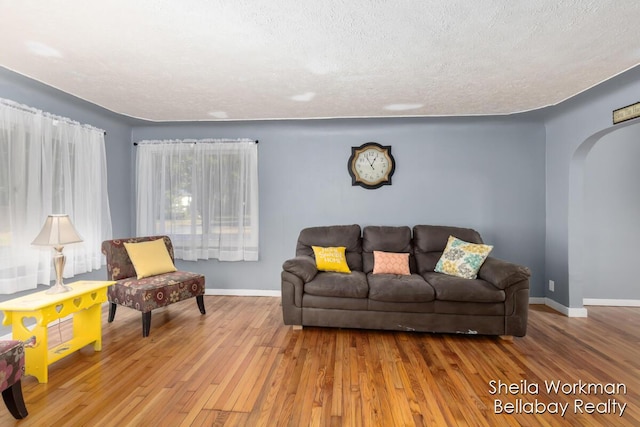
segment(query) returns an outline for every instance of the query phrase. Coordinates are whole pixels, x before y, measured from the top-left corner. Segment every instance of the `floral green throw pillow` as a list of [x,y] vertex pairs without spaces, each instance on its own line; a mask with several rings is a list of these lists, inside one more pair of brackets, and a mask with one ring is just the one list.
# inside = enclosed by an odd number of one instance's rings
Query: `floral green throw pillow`
[[468,243],[453,236],[449,236],[446,247],[434,270],[437,272],[469,279],[475,279],[480,268],[493,248],[491,245]]

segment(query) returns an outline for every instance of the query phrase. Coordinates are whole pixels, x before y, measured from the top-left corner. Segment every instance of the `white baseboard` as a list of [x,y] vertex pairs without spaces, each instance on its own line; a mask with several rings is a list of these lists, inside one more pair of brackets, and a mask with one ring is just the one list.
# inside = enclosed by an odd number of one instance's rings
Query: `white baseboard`
[[583,298],[583,305],[600,306],[608,306],[631,307],[640,307],[640,300],[622,299],[601,299]]
[[[543,304],[569,317],[588,317],[586,307],[576,308],[567,307],[549,298],[544,297],[531,297],[529,301],[532,304]],[[640,307],[640,300],[624,299],[601,299],[583,298],[583,306],[606,306],[629,307]]]
[[569,317],[588,317],[587,310],[585,307],[580,308],[574,308],[565,306],[549,298],[544,298],[544,304],[557,311]]

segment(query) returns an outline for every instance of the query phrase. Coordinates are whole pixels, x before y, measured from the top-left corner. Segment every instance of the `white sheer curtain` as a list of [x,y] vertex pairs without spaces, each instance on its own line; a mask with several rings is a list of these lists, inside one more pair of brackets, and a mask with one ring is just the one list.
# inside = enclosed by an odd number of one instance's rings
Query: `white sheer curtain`
[[257,142],[245,139],[234,140],[206,139],[195,140],[139,141],[137,151],[137,235],[165,234],[170,236],[174,246],[176,258],[187,260],[208,259],[212,258],[224,261],[258,261],[258,185]]
[[52,249],[31,246],[32,242],[39,232],[48,214],[68,213],[84,242],[65,246],[66,263],[63,276],[68,277],[100,268],[104,262],[100,247],[102,241],[111,238],[112,229],[107,190],[106,159],[104,140],[104,131],[87,125],[82,125],[69,119],[52,115],[5,99],[0,98],[0,293],[12,293],[35,288],[37,284],[49,284],[54,275],[52,264]]

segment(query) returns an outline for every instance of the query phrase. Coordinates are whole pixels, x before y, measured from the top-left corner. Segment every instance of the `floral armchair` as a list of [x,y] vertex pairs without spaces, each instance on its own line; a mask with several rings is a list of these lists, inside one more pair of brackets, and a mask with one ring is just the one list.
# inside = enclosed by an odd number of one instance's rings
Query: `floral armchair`
[[182,271],[175,271],[138,279],[134,266],[123,243],[137,243],[163,239],[173,262],[174,256],[172,242],[168,236],[146,236],[103,241],[101,248],[102,252],[106,256],[108,280],[117,281],[114,285],[110,286],[107,293],[110,306],[108,320],[110,324],[114,319],[117,306],[121,305],[135,309],[142,312],[143,337],[148,337],[150,331],[151,311],[195,296],[201,314],[206,314],[204,305],[205,277],[201,274]]
[[25,355],[23,342],[15,340],[0,341],[0,390],[2,390],[2,397],[10,413],[17,419],[24,419],[28,414],[23,397],[21,385],[21,379],[24,371]]

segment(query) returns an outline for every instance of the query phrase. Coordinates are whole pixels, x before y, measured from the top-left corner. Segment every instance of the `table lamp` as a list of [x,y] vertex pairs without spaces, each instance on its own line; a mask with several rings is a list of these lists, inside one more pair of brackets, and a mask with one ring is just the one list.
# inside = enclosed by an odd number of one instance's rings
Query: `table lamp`
[[53,214],[48,216],[39,234],[32,243],[32,245],[45,246],[52,246],[55,251],[53,259],[56,275],[56,283],[45,293],[52,294],[67,292],[71,290],[71,288],[63,284],[62,276],[65,264],[66,258],[63,253],[63,249],[64,245],[74,243],[81,242],[82,238],[78,234],[67,214]]

